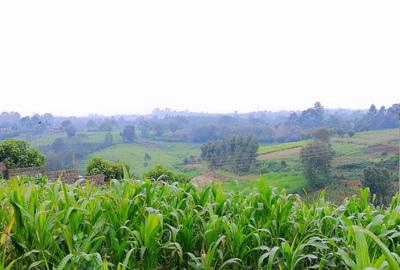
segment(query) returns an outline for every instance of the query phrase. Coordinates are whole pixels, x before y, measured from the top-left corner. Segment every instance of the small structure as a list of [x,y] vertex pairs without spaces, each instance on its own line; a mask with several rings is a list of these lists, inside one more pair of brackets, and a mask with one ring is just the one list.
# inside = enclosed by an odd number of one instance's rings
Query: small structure
[[29,176],[34,177],[41,176],[45,174],[45,170],[44,167],[27,167],[25,168],[7,169],[6,172],[6,178],[10,179],[11,178],[15,176]]
[[[5,179],[10,179],[16,176],[32,176],[30,177],[46,176],[49,181],[55,181],[59,179],[63,180],[68,184],[72,184],[76,181],[82,178],[80,175],[78,170],[67,170],[49,171],[45,171],[45,167],[29,167],[23,168],[9,169],[4,162],[0,162],[0,179],[4,178]],[[85,178],[97,185],[105,184],[105,177],[102,175],[96,175],[92,176],[87,176],[83,178]]]
[[59,179],[61,179],[65,181],[66,183],[71,184],[75,182],[75,181],[79,179],[79,171],[77,170],[60,170],[56,171],[50,171],[45,173],[45,174],[50,181],[55,181]]

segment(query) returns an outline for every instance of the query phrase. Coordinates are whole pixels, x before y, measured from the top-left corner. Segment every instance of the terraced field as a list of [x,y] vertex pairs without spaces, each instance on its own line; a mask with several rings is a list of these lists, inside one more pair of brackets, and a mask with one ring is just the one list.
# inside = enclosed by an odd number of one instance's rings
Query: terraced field
[[[299,159],[300,148],[309,142],[305,141],[295,142],[272,145],[261,145],[258,151],[258,163],[269,163],[285,161],[287,165],[285,172],[272,172],[260,174],[254,173],[238,175],[222,170],[210,171],[204,162],[182,165],[184,159],[191,156],[198,157],[200,153],[200,144],[195,144],[157,141],[153,140],[144,140],[139,138],[137,142],[132,144],[123,144],[118,132],[112,132],[113,138],[113,145],[89,154],[79,161],[79,169],[83,172],[88,159],[92,157],[100,157],[110,160],[118,160],[127,162],[131,167],[133,172],[140,177],[146,169],[158,165],[162,165],[172,169],[182,171],[193,177],[197,176],[196,180],[203,184],[220,180],[227,190],[245,190],[254,188],[260,176],[273,186],[283,187],[291,191],[296,191],[306,187],[306,182],[303,177]],[[382,130],[357,133],[354,137],[333,138],[331,142],[336,153],[333,163],[333,173],[337,178],[348,180],[361,178],[363,168],[370,163],[393,159],[397,153],[398,135],[398,130]],[[65,133],[50,134],[33,140],[32,144],[39,147],[49,145],[57,138],[63,138],[67,144],[76,142],[92,144],[103,144],[106,132],[86,132],[77,134],[76,138],[72,139],[66,137]],[[152,158],[148,162],[148,167],[144,167],[144,156],[147,152]]]
[[301,141],[297,142],[292,142],[279,144],[267,145],[260,145],[258,152],[259,155],[268,154],[268,153],[279,152],[284,150],[302,147],[308,143],[308,141]]

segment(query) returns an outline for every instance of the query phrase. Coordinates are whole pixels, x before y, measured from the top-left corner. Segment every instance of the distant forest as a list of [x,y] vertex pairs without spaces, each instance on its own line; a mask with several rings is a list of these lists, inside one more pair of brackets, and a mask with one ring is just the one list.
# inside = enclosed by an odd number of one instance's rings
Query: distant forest
[[31,139],[44,134],[59,132],[64,132],[70,137],[75,136],[76,132],[105,131],[119,131],[127,133],[126,140],[132,140],[136,137],[175,141],[202,143],[212,140],[218,140],[238,135],[253,136],[261,143],[276,143],[296,141],[312,137],[313,131],[318,128],[328,128],[335,134],[342,136],[351,132],[385,129],[398,127],[398,116],[400,112],[400,103],[395,104],[388,108],[383,106],[378,109],[374,104],[367,110],[331,109],[325,109],[321,103],[316,102],[313,106],[302,111],[282,111],[278,112],[262,111],[247,113],[213,114],[205,113],[179,112],[168,109],[155,109],[150,115],[120,115],[109,117],[95,115],[84,117],[58,117],[48,113],[41,115],[37,114],[23,117],[17,112],[2,112],[0,116],[0,139],[15,137]]

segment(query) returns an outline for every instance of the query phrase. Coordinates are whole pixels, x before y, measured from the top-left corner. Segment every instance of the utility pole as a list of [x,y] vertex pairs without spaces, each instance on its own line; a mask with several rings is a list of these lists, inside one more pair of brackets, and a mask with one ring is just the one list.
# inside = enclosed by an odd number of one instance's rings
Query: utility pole
[[398,173],[399,189],[399,197],[400,195],[400,113],[399,111],[398,116],[399,136],[399,140],[398,145],[399,143],[399,149],[398,156],[399,162],[398,167],[399,165],[398,169]]

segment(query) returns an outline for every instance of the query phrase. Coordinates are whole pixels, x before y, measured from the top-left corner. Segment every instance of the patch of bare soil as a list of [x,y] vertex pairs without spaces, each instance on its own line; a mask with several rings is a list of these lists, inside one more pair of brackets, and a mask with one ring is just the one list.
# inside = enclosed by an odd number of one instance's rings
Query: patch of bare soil
[[193,178],[192,181],[192,183],[199,185],[202,185],[210,183],[214,181],[217,181],[217,177],[214,176],[207,172],[206,172],[202,174]]
[[344,185],[350,187],[360,187],[361,185],[361,180],[357,179],[356,180],[342,179],[343,180],[338,180]]
[[399,149],[398,148],[398,147],[382,144],[379,144],[377,145],[372,146],[368,149],[372,152],[379,153],[385,153],[383,152],[390,153],[397,153]]
[[274,152],[260,155],[258,157],[259,160],[264,160],[281,158],[289,156],[293,154],[299,153],[301,151],[302,147],[295,147],[297,148],[292,148],[284,150]]

